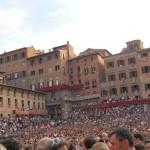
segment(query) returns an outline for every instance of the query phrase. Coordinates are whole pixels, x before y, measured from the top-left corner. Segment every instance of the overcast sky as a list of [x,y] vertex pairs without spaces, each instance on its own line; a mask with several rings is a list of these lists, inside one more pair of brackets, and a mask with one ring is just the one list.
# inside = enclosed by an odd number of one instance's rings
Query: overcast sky
[[122,48],[126,46],[125,43],[130,40],[141,39],[144,43],[144,47],[150,47],[150,7],[150,0],[0,0],[0,53],[3,53],[5,51],[10,51],[19,48],[33,45],[36,49],[47,50],[50,48],[64,44],[68,41],[72,44],[75,49],[76,54],[88,48],[105,48],[114,54],[120,52]]

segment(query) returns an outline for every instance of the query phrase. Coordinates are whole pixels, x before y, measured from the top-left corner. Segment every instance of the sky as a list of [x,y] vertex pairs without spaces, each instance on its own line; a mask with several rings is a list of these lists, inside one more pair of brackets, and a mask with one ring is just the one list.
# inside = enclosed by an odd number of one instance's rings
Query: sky
[[39,49],[47,51],[52,48],[61,45],[66,44],[68,40],[74,48],[76,55],[88,48],[95,48],[106,49],[113,54],[120,52],[126,46],[126,42],[129,41],[139,39],[144,42],[144,47],[150,47],[150,16],[149,18],[150,10],[149,8],[150,2],[149,0],[0,0],[0,53],[6,52],[23,47],[33,46],[37,49]]

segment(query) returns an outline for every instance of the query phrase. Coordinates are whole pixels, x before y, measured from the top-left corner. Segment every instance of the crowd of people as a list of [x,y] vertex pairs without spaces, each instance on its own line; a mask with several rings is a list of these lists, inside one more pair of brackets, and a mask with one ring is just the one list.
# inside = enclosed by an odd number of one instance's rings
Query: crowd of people
[[[138,133],[143,136],[142,138],[143,146],[146,146],[145,142],[150,139],[150,110],[145,110],[143,105],[132,105],[127,107],[114,107],[106,109],[87,109],[75,108],[69,115],[67,119],[57,120],[52,120],[48,117],[32,116],[26,116],[22,117],[18,116],[6,118],[0,117],[0,136],[1,142],[6,148],[7,146],[4,141],[8,141],[8,138],[13,138],[17,142],[25,149],[37,149],[39,143],[44,137],[45,141],[50,141],[55,144],[62,143],[59,141],[68,141],[61,144],[67,147],[67,149],[74,150],[84,150],[82,145],[84,140],[90,135],[96,140],[103,143],[94,143],[106,146],[109,150],[110,146],[113,150],[113,136],[110,139],[110,134],[113,135],[112,131],[120,127],[121,131],[126,128],[131,133],[134,135]],[[94,146],[93,150],[97,150],[98,146]],[[114,134],[118,133],[120,131],[114,131]],[[59,150],[54,147],[52,150]],[[53,142],[55,138],[56,142]],[[42,150],[41,148],[37,150]],[[104,143],[107,145],[103,145]],[[61,149],[64,150],[66,149]]]

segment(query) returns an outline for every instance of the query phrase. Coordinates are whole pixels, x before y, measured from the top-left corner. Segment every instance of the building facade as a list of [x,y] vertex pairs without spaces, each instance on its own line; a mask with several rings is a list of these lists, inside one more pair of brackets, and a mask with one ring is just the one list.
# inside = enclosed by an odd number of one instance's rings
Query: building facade
[[5,72],[1,72],[0,75],[0,116],[3,117],[13,116],[20,115],[47,115],[47,111],[45,105],[45,93],[34,91],[27,89],[20,88],[12,86],[7,85],[4,78],[3,73]]
[[127,42],[127,47],[122,50],[121,53],[114,55],[106,57],[105,56],[104,62],[105,60],[105,66],[106,80],[102,81],[101,84],[102,89],[101,92],[101,96],[105,99],[111,98],[115,100],[119,99],[140,98],[146,98],[150,97],[150,48],[148,48],[144,49],[142,41],[138,40],[133,41]]
[[39,52],[39,51],[32,47],[26,47],[24,48],[23,48],[8,52],[4,52],[4,53],[0,55],[0,67],[6,74],[5,73],[6,83],[7,85],[18,86],[18,87],[27,88],[28,86],[27,75],[28,77],[27,70],[27,58],[37,55]]
[[68,71],[69,76],[68,76],[70,84],[72,85],[76,84],[80,84],[82,85],[82,89],[81,90],[73,91],[72,94],[73,98],[72,99],[77,102],[78,101],[93,100],[95,99],[96,101],[100,99],[100,92],[101,88],[100,85],[100,81],[102,81],[105,79],[104,62],[104,57],[111,55],[107,50],[103,49],[92,49],[90,48],[85,51],[81,53],[80,54],[80,55],[74,58],[68,60],[68,64],[69,72]]
[[72,104],[79,103],[88,103],[93,101],[96,102],[107,99],[114,99],[112,100],[135,98],[146,98],[150,97],[150,48],[143,48],[143,42],[139,40],[134,40],[126,43],[127,47],[123,49],[120,53],[113,55],[105,49],[92,49],[90,48],[76,56],[73,51],[73,47],[67,41],[67,44],[52,48],[49,52],[45,53],[39,50],[36,50],[32,47],[19,49],[6,53],[0,55],[0,68],[7,73],[5,75],[6,82],[9,86],[20,87],[34,91],[41,91],[47,93],[46,100],[46,106],[50,114],[54,117],[56,113],[58,116],[67,114],[71,109]]

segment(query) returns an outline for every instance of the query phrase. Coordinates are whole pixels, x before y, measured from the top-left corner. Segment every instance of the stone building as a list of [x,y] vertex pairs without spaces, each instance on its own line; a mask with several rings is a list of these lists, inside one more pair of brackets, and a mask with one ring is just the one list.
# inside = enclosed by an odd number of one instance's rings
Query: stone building
[[0,68],[6,72],[5,77],[7,85],[20,88],[29,89],[33,92],[34,91],[41,91],[46,93],[46,106],[53,119],[55,116],[67,116],[72,107],[72,105],[82,103],[100,102],[102,100],[111,99],[116,100],[120,99],[139,98],[145,98],[150,97],[150,48],[144,48],[142,40],[134,40],[126,43],[127,47],[123,49],[120,53],[112,55],[110,52],[105,49],[96,49],[90,48],[80,53],[77,57],[74,53],[74,49],[69,42],[63,45],[55,47],[45,53],[44,51],[34,49],[33,47],[28,47],[19,49],[5,53],[0,55]]
[[44,93],[21,88],[12,86],[6,84],[3,77],[2,73],[1,71],[0,78],[0,116],[6,117],[10,116],[21,115],[47,115],[47,111],[45,108],[45,95]]

